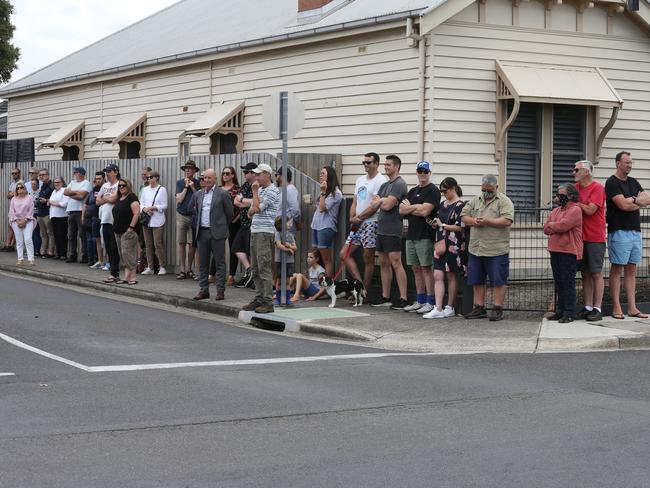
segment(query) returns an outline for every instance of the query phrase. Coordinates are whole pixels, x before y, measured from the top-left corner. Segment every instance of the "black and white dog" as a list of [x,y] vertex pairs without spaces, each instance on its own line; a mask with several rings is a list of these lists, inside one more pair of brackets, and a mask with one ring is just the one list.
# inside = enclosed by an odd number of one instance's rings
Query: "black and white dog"
[[331,308],[335,307],[337,297],[352,297],[354,301],[353,303],[353,307],[357,307],[362,305],[364,300],[367,296],[363,283],[355,279],[349,279],[338,281],[334,281],[333,279],[326,276],[322,276],[320,282],[320,286],[324,287],[332,302],[327,306]]

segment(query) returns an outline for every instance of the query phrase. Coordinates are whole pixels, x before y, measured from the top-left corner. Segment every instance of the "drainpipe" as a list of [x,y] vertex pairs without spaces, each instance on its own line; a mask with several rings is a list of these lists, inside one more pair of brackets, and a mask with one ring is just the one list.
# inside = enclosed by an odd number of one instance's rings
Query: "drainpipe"
[[418,162],[422,160],[424,155],[425,113],[425,100],[426,78],[426,40],[424,37],[414,33],[413,24],[413,18],[408,17],[406,27],[406,36],[410,47],[418,46],[419,62],[419,69],[418,108],[418,130],[417,153],[417,158]]
[[429,79],[429,134],[428,139],[429,147],[428,160],[432,165],[435,158],[434,157],[434,123],[435,119],[434,116],[435,111],[434,107],[435,101],[434,91],[435,79],[435,55],[434,51],[435,47],[434,42],[434,33],[429,33],[429,57],[431,68]]

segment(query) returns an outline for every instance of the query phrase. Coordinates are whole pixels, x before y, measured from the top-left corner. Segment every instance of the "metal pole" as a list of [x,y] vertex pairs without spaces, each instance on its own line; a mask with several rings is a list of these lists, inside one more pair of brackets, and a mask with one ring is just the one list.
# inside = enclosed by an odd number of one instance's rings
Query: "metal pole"
[[[282,207],[281,211],[282,229],[282,240],[285,237],[287,229],[287,188],[288,180],[287,176],[288,144],[288,92],[284,91],[280,93],[280,130],[282,141]],[[287,273],[287,265],[285,253],[281,252],[281,280],[280,303],[286,305]]]

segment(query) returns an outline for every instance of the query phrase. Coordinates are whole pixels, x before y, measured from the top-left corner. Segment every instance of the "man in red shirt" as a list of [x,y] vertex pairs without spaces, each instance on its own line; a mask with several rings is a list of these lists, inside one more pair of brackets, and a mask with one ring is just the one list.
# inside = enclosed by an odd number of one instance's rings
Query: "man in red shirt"
[[604,289],[603,265],[606,245],[605,196],[604,186],[593,179],[593,164],[589,161],[583,160],[575,163],[573,174],[579,194],[579,205],[583,214],[582,237],[584,243],[582,260],[579,266],[582,276],[584,303],[584,308],[577,314],[577,318],[589,321],[597,321],[602,320],[602,313],[601,308]]

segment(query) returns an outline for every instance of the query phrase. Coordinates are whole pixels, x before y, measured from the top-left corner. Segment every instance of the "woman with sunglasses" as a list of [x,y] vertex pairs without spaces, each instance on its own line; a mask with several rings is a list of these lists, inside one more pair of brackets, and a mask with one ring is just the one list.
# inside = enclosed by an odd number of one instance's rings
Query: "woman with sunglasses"
[[339,210],[343,196],[340,190],[337,174],[333,167],[323,166],[320,172],[320,195],[317,203],[317,207],[312,219],[311,227],[312,231],[312,245],[319,250],[325,270],[327,276],[334,277],[334,271],[332,255],[332,245],[336,235]]
[[14,195],[11,199],[8,217],[15,236],[16,241],[17,261],[16,265],[19,266],[23,264],[23,259],[26,247],[28,261],[30,265],[34,265],[34,249],[32,236],[34,225],[34,199],[28,194],[27,189],[22,179],[16,182]]
[[[234,205],[235,197],[240,193],[240,188],[235,168],[231,166],[227,166],[223,168],[221,176],[221,186],[230,196],[233,203],[234,216],[229,226],[229,247],[230,255],[229,274],[227,278],[226,285],[231,286],[235,285],[235,276],[238,263],[238,259],[233,249],[233,245],[235,237],[241,226],[240,213],[240,209]],[[211,270],[210,274],[214,275]],[[216,266],[214,270],[216,274]]]
[[137,262],[137,251],[139,244],[137,229],[140,211],[140,205],[137,197],[133,192],[131,181],[122,178],[118,182],[118,198],[112,210],[113,218],[113,227],[120,259],[125,268],[123,281],[119,279],[115,280],[112,276],[106,279],[113,283],[134,285],[138,283],[136,278]]
[[158,275],[166,275],[166,254],[164,244],[164,227],[166,219],[165,215],[168,203],[168,197],[166,189],[160,185],[160,174],[156,171],[151,171],[148,177],[149,185],[143,188],[141,192],[141,201],[142,211],[150,216],[148,224],[144,225],[143,229],[148,267],[141,274],[148,275],[154,274],[154,250],[155,255],[158,259],[159,268]]
[[66,210],[69,197],[65,196],[64,192],[66,184],[62,177],[58,177],[53,180],[54,189],[46,203],[49,207],[49,211],[50,221],[53,227],[56,252],[56,259],[67,260],[67,230],[68,214]]
[[[436,308],[422,316],[426,318],[443,318],[456,315],[454,306],[458,292],[457,273],[466,274],[467,252],[464,228],[461,224],[461,212],[465,204],[460,198],[462,194],[462,190],[455,179],[447,176],[440,184],[440,192],[445,199],[439,207],[437,218],[428,221],[436,230],[435,242],[444,241],[444,252],[434,251],[434,284]],[[445,291],[445,277],[447,281],[447,290],[448,300],[447,305],[443,307]],[[440,249],[441,245],[435,248]]]

